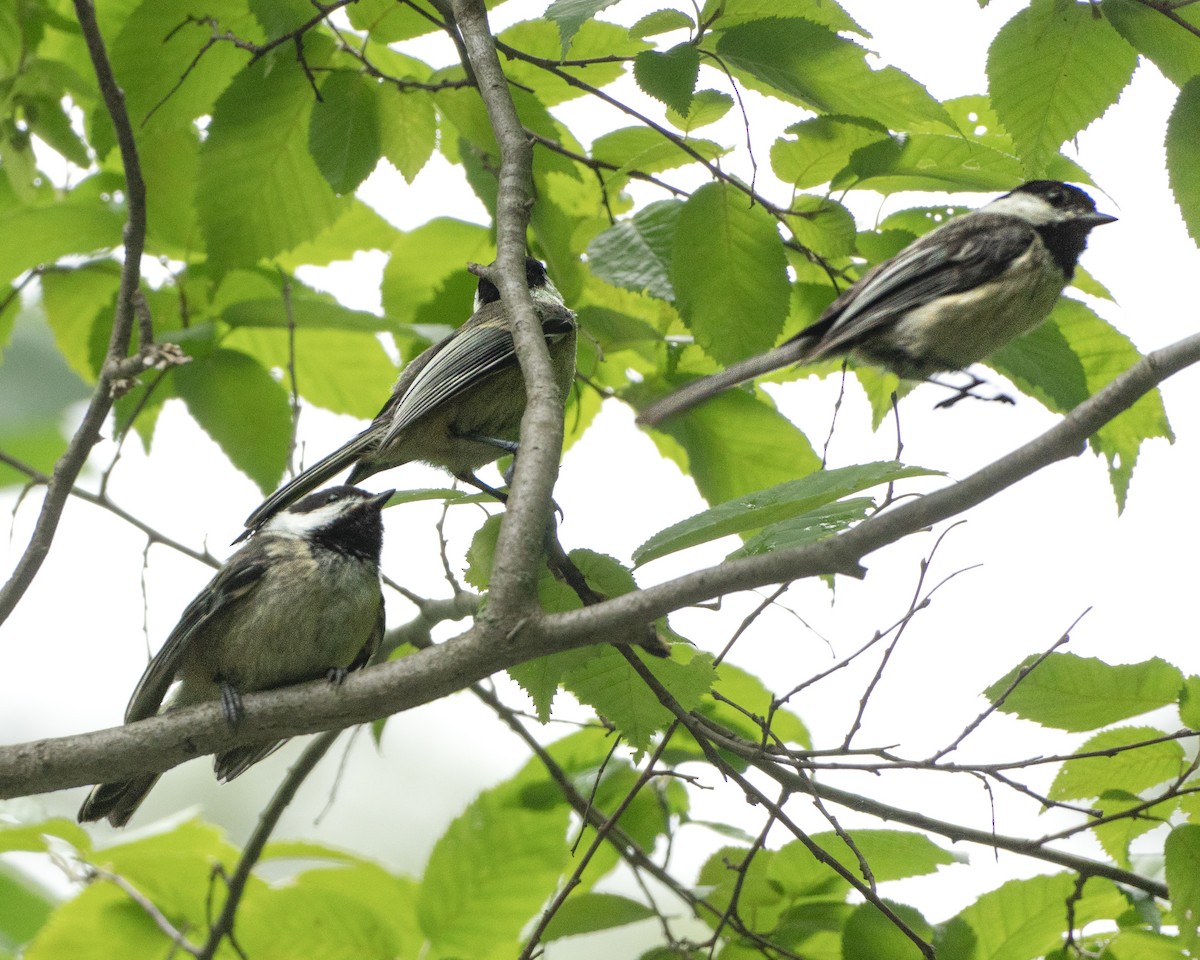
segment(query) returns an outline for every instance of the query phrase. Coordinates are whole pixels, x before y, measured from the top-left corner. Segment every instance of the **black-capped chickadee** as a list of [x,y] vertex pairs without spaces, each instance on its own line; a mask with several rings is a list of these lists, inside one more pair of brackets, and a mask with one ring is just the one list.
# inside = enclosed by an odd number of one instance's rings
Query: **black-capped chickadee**
[[[922,236],[893,257],[873,267],[839,296],[811,326],[767,353],[735,363],[719,373],[696,380],[644,409],[637,420],[651,426],[679,413],[729,387],[790,364],[812,362],[844,354],[888,369],[903,378],[925,380],[940,372],[963,370],[1044,322],[1073,273],[1091,229],[1117,218],[1098,212],[1090,195],[1072,185],[1050,180],[1030,181],[975,211],[953,219]],[[939,406],[946,406],[969,394],[982,380],[975,381]]]
[[[379,570],[383,528],[381,511],[394,490],[373,495],[352,486],[339,486],[311,494],[269,520],[249,543],[240,549],[189,606],[140,679],[124,714],[127,724],[178,708],[219,700],[231,725],[240,721],[242,694],[324,678],[339,684],[348,672],[364,666],[379,645],[385,624]],[[80,822],[106,818],[115,826],[124,826],[160,776],[154,773],[94,787],[78,813]],[[281,745],[275,741],[237,746],[214,756],[214,768],[219,781],[230,781]],[[179,685],[169,698],[168,690],[177,679]]]
[[[405,367],[385,405],[365,430],[283,486],[247,518],[245,537],[275,513],[353,464],[347,482],[355,484],[378,472],[416,460],[444,468],[454,476],[490,493],[497,493],[475,477],[474,470],[515,451],[526,400],[525,384],[518,363],[507,311],[493,282],[480,278],[473,315],[450,336],[426,349]],[[526,258],[526,279],[548,346],[558,388],[565,401],[574,376],[577,322],[539,260]]]

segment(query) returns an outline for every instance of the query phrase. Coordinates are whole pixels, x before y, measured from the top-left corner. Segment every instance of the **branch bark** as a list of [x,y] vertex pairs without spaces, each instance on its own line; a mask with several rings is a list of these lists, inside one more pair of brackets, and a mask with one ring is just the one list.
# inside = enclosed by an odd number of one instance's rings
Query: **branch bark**
[[217,705],[190,708],[122,727],[0,748],[0,798],[8,798],[165,770],[190,758],[256,740],[277,739],[338,728],[397,713],[456,692],[500,670],[552,652],[593,645],[677,609],[728,593],[830,572],[861,574],[860,558],[915,531],[960,513],[1050,464],[1079,452],[1086,438],[1166,378],[1200,360],[1200,334],[1150,354],[1039,437],[961,481],[880,514],[841,535],[809,546],[725,563],[579,610],[529,618],[518,631],[506,631],[496,618],[481,614],[474,626],[455,639],[403,659],[363,670],[337,689],[321,682],[245,696],[245,721],[231,731]]
[[563,400],[554,381],[548,350],[525,281],[526,234],[533,200],[532,175],[532,146],[517,115],[499,59],[482,0],[452,0],[450,7],[469,62],[463,65],[474,75],[501,152],[496,215],[497,243],[496,282],[512,319],[514,341],[526,386],[527,404],[522,424],[520,453],[516,463],[513,490],[500,531],[485,617],[508,625],[507,632],[521,629],[540,614],[535,592],[543,542],[551,517],[551,495],[557,473],[563,438]]
[[[81,423],[66,450],[54,467],[34,532],[12,575],[0,590],[0,624],[7,619],[37,575],[53,541],[61,514],[77,477],[99,436],[114,399],[113,385],[126,374],[122,365],[128,353],[135,314],[134,301],[140,282],[140,262],[144,249],[147,223],[146,218],[145,187],[132,128],[122,92],[114,77],[91,0],[74,0],[76,12],[106,108],[112,120],[125,174],[128,219],[123,232],[124,254],[112,331],[98,382]],[[143,350],[151,345],[143,342]]]

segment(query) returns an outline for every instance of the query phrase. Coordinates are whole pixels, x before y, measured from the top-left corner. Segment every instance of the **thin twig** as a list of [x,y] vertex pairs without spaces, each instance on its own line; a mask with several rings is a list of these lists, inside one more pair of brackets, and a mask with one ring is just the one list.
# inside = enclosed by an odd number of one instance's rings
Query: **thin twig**
[[140,262],[144,250],[146,231],[145,185],[124,95],[113,74],[91,0],[74,0],[74,5],[105,107],[112,121],[124,171],[128,218],[123,233],[124,256],[112,330],[98,381],[80,425],[54,469],[32,537],[8,581],[0,589],[0,623],[4,623],[35,578],[51,546],[64,507],[75,480],[97,440],[113,402],[113,385],[123,374],[121,363],[128,353],[134,317],[134,298],[140,282]]
[[258,824],[246,844],[234,873],[227,881],[227,895],[219,915],[211,927],[205,944],[196,954],[198,960],[212,960],[223,938],[232,937],[236,911],[243,895],[252,870],[282,815],[307,777],[341,734],[342,730],[332,730],[319,735],[304,750],[289,770],[269,803],[260,815]]

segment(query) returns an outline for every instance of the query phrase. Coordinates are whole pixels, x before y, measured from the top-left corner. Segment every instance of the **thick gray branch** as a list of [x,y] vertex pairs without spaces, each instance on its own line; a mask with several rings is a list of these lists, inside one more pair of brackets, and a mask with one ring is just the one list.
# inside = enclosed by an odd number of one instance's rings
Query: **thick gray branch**
[[517,355],[526,383],[527,405],[521,428],[521,444],[513,490],[498,541],[485,616],[512,623],[537,614],[536,583],[545,532],[551,517],[551,499],[563,439],[563,402],[553,376],[548,350],[525,283],[526,234],[532,202],[532,147],[518,116],[497,53],[482,0],[451,0],[453,16],[469,60],[468,69],[474,75],[500,149],[501,160],[496,213],[498,275],[494,278],[513,319]]
[[246,719],[236,731],[230,731],[217,705],[200,707],[109,730],[0,748],[0,798],[15,797],[166,769],[194,756],[254,740],[277,739],[355,724],[402,711],[461,690],[499,670],[550,652],[596,644],[673,610],[728,593],[823,573],[861,571],[860,558],[913,532],[960,513],[1049,464],[1080,452],[1086,438],[1167,377],[1200,359],[1200,335],[1196,335],[1149,355],[1041,436],[962,481],[878,515],[846,533],[811,546],[725,563],[584,609],[530,619],[509,631],[482,615],[473,628],[452,641],[354,675],[339,689],[322,682],[245,696]]

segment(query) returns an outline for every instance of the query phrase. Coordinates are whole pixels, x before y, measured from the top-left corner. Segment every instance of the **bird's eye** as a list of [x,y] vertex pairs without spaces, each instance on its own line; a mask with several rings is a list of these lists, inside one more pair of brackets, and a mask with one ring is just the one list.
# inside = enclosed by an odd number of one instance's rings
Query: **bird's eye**
[[327,495],[326,499],[326,503],[332,503],[338,501],[340,497],[336,492],[332,492]]

